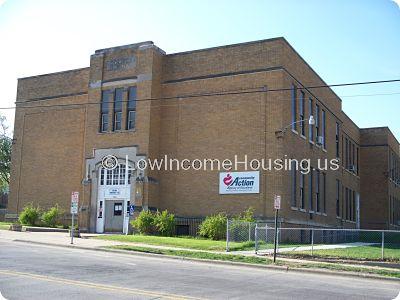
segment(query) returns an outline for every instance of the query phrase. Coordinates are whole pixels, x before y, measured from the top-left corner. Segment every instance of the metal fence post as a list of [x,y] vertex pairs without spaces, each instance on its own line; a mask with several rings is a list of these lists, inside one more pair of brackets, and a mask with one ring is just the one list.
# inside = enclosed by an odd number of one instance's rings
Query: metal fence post
[[381,253],[381,259],[384,260],[384,231],[382,231],[382,238]]
[[255,229],[255,254],[257,254],[258,250],[258,235],[257,230],[258,232],[257,228],[258,230],[258,225],[256,222]]
[[249,227],[248,234],[249,234],[248,239],[249,243],[251,240],[251,222],[248,222]]
[[226,230],[226,252],[229,252],[229,219],[227,219]]
[[312,227],[311,232],[311,255],[313,258],[314,243],[314,230]]

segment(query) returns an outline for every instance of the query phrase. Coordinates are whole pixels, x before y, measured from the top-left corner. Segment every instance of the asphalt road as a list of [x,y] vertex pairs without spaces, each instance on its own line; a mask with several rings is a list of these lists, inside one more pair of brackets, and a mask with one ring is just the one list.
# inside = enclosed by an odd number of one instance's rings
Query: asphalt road
[[162,299],[191,299],[195,298],[210,299],[377,299],[394,299],[400,291],[400,284],[396,282],[305,273],[258,269],[243,267],[216,265],[207,263],[161,258],[99,252],[94,251],[43,246],[0,240],[0,291],[6,299]]

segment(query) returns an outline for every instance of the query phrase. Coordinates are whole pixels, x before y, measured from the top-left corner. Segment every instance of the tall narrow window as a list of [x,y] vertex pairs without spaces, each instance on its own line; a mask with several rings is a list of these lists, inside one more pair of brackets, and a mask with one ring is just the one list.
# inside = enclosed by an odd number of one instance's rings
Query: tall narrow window
[[313,199],[314,195],[313,186],[313,170],[312,167],[309,173],[309,191],[308,196],[309,194],[309,205],[310,211],[313,211],[314,209]]
[[113,131],[117,131],[122,129],[122,110],[123,96],[124,90],[123,88],[119,88],[115,90],[114,107]]
[[301,209],[305,209],[305,195],[304,191],[305,179],[305,174],[301,173],[300,174],[300,207]]
[[321,212],[320,199],[320,171],[318,170],[316,170],[316,181],[315,188],[316,206],[316,210],[317,212]]
[[359,173],[359,147],[357,147],[356,150],[356,172],[358,176]]
[[356,205],[355,192],[353,189],[352,194],[352,221],[356,221]]
[[342,134],[342,136],[341,150],[342,156],[342,166],[345,167],[345,162],[346,156],[344,148],[345,143],[344,142],[344,138]]
[[323,148],[326,149],[326,114],[325,110],[322,110],[322,130],[323,144]]
[[352,143],[352,149],[351,153],[352,159],[351,166],[352,164],[352,170],[355,174],[355,145],[356,144]]
[[340,158],[340,127],[339,123],[336,123],[336,157],[339,158]]
[[[312,142],[314,141],[314,129],[312,125],[309,125],[309,141]],[[309,98],[309,116],[310,118],[313,114],[314,107],[312,98]]]
[[292,160],[294,161],[291,161],[291,165],[292,181],[292,199],[291,203],[292,207],[296,207],[297,205],[297,176],[296,161]]
[[292,85],[291,91],[292,105],[292,128],[293,130],[297,130],[297,94],[297,90],[296,86]]
[[349,141],[347,137],[346,136],[345,143],[345,168],[348,169],[349,167]]
[[111,93],[113,93],[109,90],[104,90],[106,91],[102,91],[102,95],[100,111],[100,132],[107,132],[109,128],[109,105],[111,97]]
[[306,122],[305,117],[305,95],[303,91],[301,91],[300,96],[300,104],[299,102],[300,108],[300,120],[302,120],[300,123],[300,132],[302,136],[305,136],[305,126]]
[[340,180],[336,179],[336,216],[339,217],[340,217]]
[[127,128],[128,130],[133,129],[135,128],[136,110],[136,87],[130,87],[128,93],[127,112]]
[[325,213],[326,213],[326,198],[327,194],[326,190],[327,186],[326,177],[326,173],[322,173],[322,190],[323,188],[322,195],[322,212]]
[[316,136],[316,141],[318,144],[318,139],[320,135],[320,120],[319,116],[320,112],[320,108],[318,104],[316,104],[315,109],[315,120]]
[[348,220],[349,218],[349,210],[348,212],[349,204],[349,194],[347,186],[345,189],[345,219]]

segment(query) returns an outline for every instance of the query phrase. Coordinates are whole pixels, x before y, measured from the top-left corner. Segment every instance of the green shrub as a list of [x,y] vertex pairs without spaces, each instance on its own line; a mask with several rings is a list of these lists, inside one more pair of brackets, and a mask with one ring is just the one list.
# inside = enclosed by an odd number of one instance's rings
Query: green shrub
[[155,232],[154,224],[155,214],[148,210],[142,210],[138,216],[132,222],[131,220],[131,225],[142,234],[151,234]]
[[44,225],[50,227],[55,227],[59,224],[59,220],[61,213],[61,212],[57,204],[55,206],[51,208],[47,211],[42,214],[41,219]]
[[236,220],[244,222],[255,222],[254,214],[254,210],[255,211],[253,207],[249,207],[249,208],[242,212],[242,213],[235,217],[233,218]]
[[200,224],[199,229],[199,235],[208,238],[215,240],[217,240],[224,239],[226,235],[226,228],[227,218],[226,214],[222,213],[206,217],[206,219]]
[[27,225],[34,226],[38,223],[40,216],[40,211],[39,207],[34,207],[33,204],[30,204],[26,206],[20,214],[19,216],[19,220],[21,224]]
[[171,236],[175,235],[175,224],[176,226],[175,216],[167,211],[168,210],[163,210],[165,211],[159,212],[157,211],[154,218],[154,223],[153,223],[158,233],[163,236]]

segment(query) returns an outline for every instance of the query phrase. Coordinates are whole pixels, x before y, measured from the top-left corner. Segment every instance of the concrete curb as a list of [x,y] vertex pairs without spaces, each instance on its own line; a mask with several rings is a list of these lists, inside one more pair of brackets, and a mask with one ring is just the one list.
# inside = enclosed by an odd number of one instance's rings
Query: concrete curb
[[75,249],[86,250],[110,253],[115,253],[127,255],[143,256],[157,258],[165,258],[197,262],[231,266],[244,267],[266,270],[275,270],[298,273],[306,273],[326,275],[345,277],[356,278],[360,279],[360,278],[380,280],[400,282],[400,278],[391,277],[347,271],[338,271],[326,269],[310,268],[297,268],[285,266],[271,265],[261,265],[248,263],[216,260],[192,258],[187,257],[167,255],[128,250],[122,250],[102,248],[94,248],[79,246],[68,244],[64,245],[49,243],[15,239],[14,242],[25,243],[46,246]]

